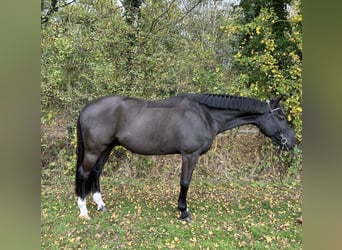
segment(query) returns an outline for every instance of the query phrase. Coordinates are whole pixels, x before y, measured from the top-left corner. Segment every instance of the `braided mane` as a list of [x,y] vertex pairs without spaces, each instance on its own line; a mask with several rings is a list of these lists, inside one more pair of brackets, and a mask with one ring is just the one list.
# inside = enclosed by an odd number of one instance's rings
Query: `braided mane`
[[224,109],[241,111],[245,112],[258,113],[263,113],[267,111],[267,104],[264,102],[256,99],[231,95],[208,94],[190,94],[186,96],[188,96],[195,101],[208,107],[218,109]]

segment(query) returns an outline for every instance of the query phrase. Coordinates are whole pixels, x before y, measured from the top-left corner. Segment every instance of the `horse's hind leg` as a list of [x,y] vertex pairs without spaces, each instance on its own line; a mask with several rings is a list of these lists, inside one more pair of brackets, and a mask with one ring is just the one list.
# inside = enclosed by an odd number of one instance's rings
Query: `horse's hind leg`
[[102,199],[102,196],[100,190],[99,176],[96,181],[95,187],[93,193],[93,200],[97,205],[97,210],[100,211],[107,211],[106,205]]
[[100,178],[102,171],[103,167],[107,160],[114,145],[114,143],[108,145],[99,158],[94,169],[93,168],[92,174],[94,174],[94,180],[92,184],[93,200],[97,205],[97,210],[100,211],[107,211],[107,209],[104,202],[103,203],[100,187]]
[[76,192],[78,196],[78,200],[77,203],[80,210],[80,214],[79,217],[83,219],[90,219],[89,215],[88,214],[88,210],[86,204],[86,195],[91,191],[92,183],[94,180],[94,176],[92,173],[92,169],[95,165],[99,156],[99,154],[88,152],[86,151],[84,154],[84,158],[81,165],[78,167],[76,177]]

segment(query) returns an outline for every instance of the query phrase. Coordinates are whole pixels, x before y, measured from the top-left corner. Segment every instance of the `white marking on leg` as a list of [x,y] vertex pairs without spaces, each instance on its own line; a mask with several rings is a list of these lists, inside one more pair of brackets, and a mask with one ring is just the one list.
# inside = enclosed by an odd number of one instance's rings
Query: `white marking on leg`
[[80,214],[79,217],[82,218],[88,219],[90,218],[88,214],[88,211],[86,205],[86,199],[81,199],[79,196],[78,199],[77,203],[80,210]]
[[97,210],[99,210],[104,207],[105,207],[105,203],[103,202],[102,197],[100,192],[95,192],[93,195],[93,200],[97,205]]

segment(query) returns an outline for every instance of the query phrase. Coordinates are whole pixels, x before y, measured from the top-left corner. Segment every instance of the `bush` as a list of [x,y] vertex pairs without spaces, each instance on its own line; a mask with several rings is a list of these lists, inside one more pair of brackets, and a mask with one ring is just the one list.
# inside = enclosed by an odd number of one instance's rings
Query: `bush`
[[283,103],[286,112],[290,121],[295,129],[298,140],[302,141],[302,119],[301,115],[302,111],[302,67],[301,54],[302,49],[301,26],[301,15],[299,12],[289,17],[287,21],[291,28],[283,33],[282,41],[286,42],[287,46],[283,46],[279,45],[279,40],[273,28],[276,23],[285,21],[279,19],[275,14],[273,9],[263,8],[257,16],[247,24],[235,22],[227,24],[227,27],[222,27],[228,32],[235,33],[237,38],[242,40],[234,56],[234,65],[237,71],[232,83],[229,87],[229,92],[262,99],[269,99],[281,95],[285,96]]

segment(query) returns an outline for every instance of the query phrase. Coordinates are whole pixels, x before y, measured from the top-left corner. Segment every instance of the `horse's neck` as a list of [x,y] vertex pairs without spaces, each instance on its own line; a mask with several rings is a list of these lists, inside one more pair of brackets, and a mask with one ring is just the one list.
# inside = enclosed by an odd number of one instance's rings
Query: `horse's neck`
[[260,114],[253,114],[240,111],[222,110],[213,109],[210,112],[212,118],[215,122],[216,123],[217,133],[220,133],[230,129],[244,125],[249,124],[257,125],[257,119]]

